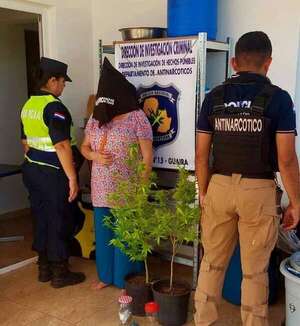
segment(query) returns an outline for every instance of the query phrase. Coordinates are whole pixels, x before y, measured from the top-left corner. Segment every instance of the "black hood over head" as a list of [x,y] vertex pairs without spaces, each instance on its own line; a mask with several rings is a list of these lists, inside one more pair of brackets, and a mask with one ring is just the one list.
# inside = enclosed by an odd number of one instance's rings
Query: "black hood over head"
[[139,106],[135,87],[116,69],[112,65],[106,57],[105,57],[100,76],[94,111],[93,118],[99,121],[99,127],[110,122],[114,117],[139,109]]

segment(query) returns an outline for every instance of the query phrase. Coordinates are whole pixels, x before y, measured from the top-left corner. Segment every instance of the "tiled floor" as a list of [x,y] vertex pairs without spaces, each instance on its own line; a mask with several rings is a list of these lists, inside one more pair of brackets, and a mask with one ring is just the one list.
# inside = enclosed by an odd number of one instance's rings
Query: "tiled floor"
[[[69,325],[88,326],[114,326],[118,325],[117,300],[120,291],[114,287],[110,287],[99,291],[92,290],[90,287],[92,280],[96,279],[95,262],[76,258],[71,259],[72,269],[85,272],[87,276],[87,280],[82,284],[61,289],[54,289],[50,287],[48,283],[40,283],[36,281],[37,273],[35,264],[31,264],[19,270],[0,276],[0,325],[11,326],[27,325],[38,326],[65,326]],[[223,301],[220,310],[221,319],[217,325],[227,326],[234,326],[241,325],[239,314],[239,307],[235,306]],[[270,312],[270,326],[280,326],[283,318],[283,313],[284,307],[282,302],[271,307]],[[185,274],[190,269],[180,266],[177,270],[178,276]],[[137,319],[140,326],[146,325],[144,319],[141,318]],[[190,319],[188,326],[195,325]],[[161,262],[157,262],[161,269],[165,269],[161,266]]]
[[7,237],[13,235],[24,235],[24,240],[20,241],[6,242],[0,242],[0,268],[16,263],[35,256],[35,253],[31,250],[32,240],[32,219],[28,210],[24,210],[24,211],[16,213],[16,217],[13,217],[11,213],[0,217],[0,237]]
[[[71,261],[73,270],[83,271],[87,276],[87,280],[82,284],[61,289],[53,289],[47,284],[37,282],[37,264],[31,264],[19,270],[0,276],[0,325],[13,326],[25,325],[42,326],[65,326],[69,325],[90,326],[118,326],[118,310],[117,299],[120,293],[118,289],[111,287],[96,292],[90,288],[91,282],[97,278],[96,273],[95,262],[74,257]],[[31,251],[32,231],[32,221],[27,211],[15,218],[0,219],[0,236],[8,236],[14,234],[25,234],[25,241],[0,243],[0,268],[34,256],[36,254]],[[220,322],[216,325],[229,326],[241,325],[239,307],[235,306],[223,301],[220,308]],[[153,257],[151,263],[152,279],[168,277],[169,263]],[[270,308],[270,326],[280,326],[284,316],[284,299],[281,295],[281,300]],[[181,279],[191,282],[192,276],[192,269],[178,264],[175,269],[175,275],[177,279]],[[191,301],[188,326],[194,325],[192,318],[193,305]],[[140,326],[146,325],[144,318],[136,318]]]

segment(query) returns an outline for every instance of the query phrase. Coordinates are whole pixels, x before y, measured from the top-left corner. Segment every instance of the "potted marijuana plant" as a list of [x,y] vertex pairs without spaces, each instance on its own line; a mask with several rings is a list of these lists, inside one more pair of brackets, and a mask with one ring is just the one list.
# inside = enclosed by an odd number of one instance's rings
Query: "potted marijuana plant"
[[154,180],[155,176],[152,172],[151,177],[146,180],[144,179],[145,166],[139,159],[139,148],[135,145],[129,148],[129,153],[127,162],[128,166],[133,173],[128,178],[124,179],[120,175],[116,175],[118,185],[116,190],[110,197],[110,201],[114,203],[114,207],[111,211],[112,215],[105,218],[105,224],[113,230],[115,235],[110,244],[117,247],[129,257],[133,261],[143,261],[145,268],[145,274],[141,275],[128,275],[125,280],[125,287],[128,294],[133,297],[133,314],[141,316],[145,315],[144,308],[144,304],[152,300],[152,293],[149,275],[149,271],[147,258],[149,254],[153,250],[155,243],[159,243],[163,235],[161,231],[159,216],[153,214],[154,210],[158,203],[155,199],[151,200],[148,199],[156,195],[153,189],[155,186]]
[[199,235],[196,226],[199,221],[200,211],[196,199],[196,189],[195,182],[190,177],[189,172],[182,167],[179,167],[179,177],[175,189],[170,191],[159,191],[156,197],[158,204],[154,210],[154,215],[159,216],[161,233],[159,238],[168,238],[172,248],[172,255],[170,267],[170,276],[169,280],[161,280],[154,283],[152,287],[153,291],[154,299],[160,306],[159,315],[159,321],[164,325],[180,326],[186,322],[187,317],[188,305],[191,289],[189,284],[182,282],[178,282],[174,280],[174,259],[179,247],[185,242],[193,242],[198,240]]

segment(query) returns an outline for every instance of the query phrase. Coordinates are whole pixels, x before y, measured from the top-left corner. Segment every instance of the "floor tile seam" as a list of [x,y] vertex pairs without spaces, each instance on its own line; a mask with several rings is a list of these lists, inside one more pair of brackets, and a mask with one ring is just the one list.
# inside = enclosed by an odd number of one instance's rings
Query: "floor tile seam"
[[[44,312],[34,309],[32,309],[32,306],[26,306],[19,303],[15,302],[9,298],[4,298],[11,303],[18,305],[20,308],[24,310],[24,307],[27,310],[41,314],[44,318],[46,316],[58,319],[58,320],[66,322],[66,321],[67,320],[62,320],[62,319],[55,316],[53,316],[48,313]],[[32,321],[28,321],[28,323],[25,323],[24,326],[28,325],[33,322]],[[67,321],[68,324],[74,325],[74,323],[71,323]],[[38,318],[33,321],[36,321],[42,318]],[[12,317],[14,317],[13,315]]]
[[[84,321],[85,320],[89,319],[90,318],[98,313],[102,311],[102,309],[97,309],[97,311],[96,311],[90,315],[83,318],[79,321],[74,324],[77,325]],[[107,319],[107,315],[106,318],[104,319]]]
[[[25,326],[26,325],[30,325],[31,323],[36,321],[42,318],[42,317],[46,317],[44,315],[46,314],[41,314],[44,316],[40,317],[39,317],[25,323],[22,324]],[[10,322],[11,318],[9,318],[7,322],[11,323]],[[36,312],[38,311],[34,311],[32,312]],[[13,315],[12,317],[14,317]]]
[[[70,322],[70,321],[65,320],[56,316],[54,316],[48,313],[42,312],[35,310],[35,311],[40,313],[44,315],[43,317],[50,317],[56,319],[60,321],[71,325],[75,325],[75,324]],[[31,322],[33,321],[29,322],[25,324],[24,325],[24,326],[29,325],[31,324],[29,323],[33,323]],[[36,321],[40,319],[41,319],[43,318],[39,318],[34,321]]]
[[[27,305],[26,303],[24,304],[19,302],[21,301],[15,301],[15,300],[10,297],[12,296],[8,296],[4,294],[2,294],[2,298],[3,296],[4,298],[9,300],[14,303],[22,306],[27,308],[31,308],[32,307],[31,305]],[[41,289],[34,289],[36,290],[32,291],[26,295],[22,297],[25,297],[33,293],[35,293],[39,291]]]
[[71,322],[67,319],[65,319],[62,317],[58,317],[50,313],[48,313],[46,314],[52,317],[56,318],[62,321],[70,323],[72,325],[76,325],[87,319],[96,314],[103,311],[101,310],[103,309],[98,309],[100,308],[96,309],[92,312],[77,320],[78,321]]
[[[58,317],[58,316],[48,312],[42,311],[38,309],[33,309],[35,308],[31,305],[27,305],[21,304],[17,302],[12,302],[14,301],[10,300],[11,302],[16,304],[23,308],[29,309],[32,311],[58,319],[61,321],[67,322],[73,325],[80,323],[81,321],[91,317],[93,315],[97,313],[102,311],[104,307],[96,308],[95,309],[92,313],[87,315],[78,321],[77,321],[74,323],[67,320],[62,317]],[[77,304],[81,302],[79,301],[75,303]]]
[[[61,318],[59,317],[49,314],[49,312],[42,311],[38,309],[35,309],[33,305],[22,304],[18,302],[14,301],[9,298],[7,299],[12,303],[16,304],[22,308],[26,308],[25,309],[45,315],[59,319]],[[64,319],[63,321],[65,321]]]
[[[12,299],[4,294],[5,295],[1,294],[0,298],[0,300],[2,295],[2,298],[10,302],[11,303],[13,303],[23,308],[28,308],[28,306],[26,306]],[[30,306],[29,308],[31,308]]]
[[[30,308],[34,307],[30,304],[26,303],[20,303],[17,298],[17,300],[12,298],[12,297],[5,294],[1,294],[0,297],[1,299],[1,295],[3,299],[8,300],[11,302],[19,305],[26,308]],[[116,299],[112,298],[110,300],[109,295],[105,295],[105,300],[107,300],[106,303],[111,303]],[[75,299],[75,303],[76,305],[82,303],[83,298],[86,298],[84,297],[82,298]],[[28,295],[34,294],[39,292],[40,290],[41,289],[36,289],[27,294]],[[89,303],[88,303],[89,305],[91,304]]]
[[[90,318],[100,312],[102,312],[104,307],[98,307],[100,308],[96,308],[94,312],[89,315],[86,316],[81,319],[74,324],[77,325],[81,323],[81,322]],[[107,304],[109,304],[115,302],[115,299],[114,298],[110,298],[112,299],[108,302],[107,300],[106,303]]]
[[101,309],[98,309],[92,313],[91,314],[84,317],[78,321],[74,323],[74,325],[78,325],[79,324],[85,320],[89,319],[90,318],[100,312],[101,312]]

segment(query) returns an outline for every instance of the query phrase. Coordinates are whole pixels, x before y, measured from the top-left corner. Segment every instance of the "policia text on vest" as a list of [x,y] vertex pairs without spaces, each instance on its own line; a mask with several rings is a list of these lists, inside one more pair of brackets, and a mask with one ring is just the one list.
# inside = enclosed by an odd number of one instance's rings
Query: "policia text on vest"
[[[21,119],[23,123],[24,129],[24,133],[27,135],[31,135],[26,137],[27,143],[30,148],[36,149],[41,151],[50,152],[56,152],[55,148],[49,135],[49,129],[44,120],[44,111],[48,104],[55,102],[60,103],[58,99],[53,96],[54,95],[48,94],[50,95],[33,96],[27,101],[22,110],[21,115]],[[76,142],[73,123],[71,126],[71,146],[76,145]],[[66,117],[60,112],[55,112],[54,115],[61,119]],[[47,163],[41,161],[36,163],[43,165]]]

